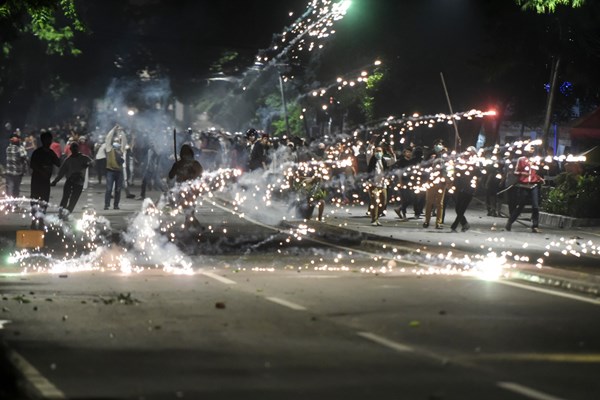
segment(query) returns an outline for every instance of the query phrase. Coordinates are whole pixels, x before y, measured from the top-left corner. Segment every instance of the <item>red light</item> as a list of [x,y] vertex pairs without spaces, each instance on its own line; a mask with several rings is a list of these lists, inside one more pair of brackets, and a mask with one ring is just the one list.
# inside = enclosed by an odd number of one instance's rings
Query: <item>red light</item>
[[495,116],[497,114],[496,111],[497,110],[492,109],[490,110],[489,110],[485,113],[488,115]]

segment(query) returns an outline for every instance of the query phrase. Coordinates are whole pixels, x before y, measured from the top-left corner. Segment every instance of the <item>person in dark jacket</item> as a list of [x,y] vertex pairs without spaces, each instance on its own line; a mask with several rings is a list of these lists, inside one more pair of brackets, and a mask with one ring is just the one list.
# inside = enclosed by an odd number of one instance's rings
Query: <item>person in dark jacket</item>
[[[423,213],[425,206],[426,195],[426,191],[422,190],[415,191],[413,187],[413,208],[415,219],[420,219]],[[423,161],[423,147],[416,147],[413,151],[411,162],[411,166],[419,166]],[[411,170],[411,175],[407,178],[409,183],[410,181],[414,187],[415,183],[412,183],[413,179],[416,183],[417,187],[421,185],[422,173],[421,168],[416,168]]]
[[456,161],[454,168],[455,205],[456,218],[451,226],[451,231],[455,233],[459,223],[462,227],[462,231],[464,232],[471,228],[465,216],[466,211],[474,195],[477,185],[477,181],[480,174],[479,167],[475,165],[474,158],[477,154],[475,147],[471,146]]
[[156,149],[155,143],[151,142],[148,147],[146,156],[140,195],[139,200],[144,200],[146,196],[146,190],[148,186],[151,190],[159,188],[161,192],[166,192],[166,187],[159,175],[158,171],[160,164],[160,156]]
[[85,174],[86,170],[93,162],[89,156],[85,155],[80,152],[78,143],[75,142],[70,145],[71,154],[62,164],[57,175],[50,185],[54,186],[65,176],[67,177],[63,190],[63,195],[60,203],[59,214],[60,217],[66,217],[68,213],[72,213],[76,205],[83,190],[85,179]]
[[399,179],[400,206],[393,209],[400,219],[407,220],[406,213],[408,206],[414,202],[414,193],[408,185],[410,181],[409,173],[406,170],[413,164],[412,155],[412,148],[407,147],[402,151],[402,155],[393,166],[396,168]]
[[203,169],[202,165],[194,158],[194,152],[191,146],[187,144],[183,144],[180,150],[180,159],[174,163],[168,175],[169,179],[175,179],[177,183],[183,182],[201,177]]
[[32,220],[31,229],[43,229],[43,214],[45,214],[50,196],[50,182],[54,166],[60,167],[60,159],[50,147],[53,141],[52,134],[47,131],[43,131],[40,136],[42,145],[35,150],[32,154],[30,162],[30,167],[32,171],[31,180],[31,192]]
[[[203,173],[203,167],[198,161],[194,159],[194,152],[191,146],[187,144],[183,144],[180,150],[180,159],[174,163],[168,175],[169,179],[174,179],[177,184],[196,179],[201,177]],[[200,224],[195,215],[195,210],[194,203],[196,195],[190,191],[190,188],[183,188],[188,192],[183,196],[177,196],[177,199],[182,200],[185,218],[184,228],[187,229],[194,227],[199,228]]]
[[250,129],[246,134],[247,138],[249,142],[249,151],[248,170],[253,171],[259,169],[266,169],[267,163],[267,150],[268,136],[264,134],[260,140],[258,138],[258,133],[255,129]]
[[500,189],[501,178],[500,171],[500,163],[496,158],[493,150],[487,150],[484,156],[487,162],[484,168],[486,174],[483,182],[485,190],[485,195],[487,212],[487,216],[497,217],[499,213],[497,198],[497,194]]

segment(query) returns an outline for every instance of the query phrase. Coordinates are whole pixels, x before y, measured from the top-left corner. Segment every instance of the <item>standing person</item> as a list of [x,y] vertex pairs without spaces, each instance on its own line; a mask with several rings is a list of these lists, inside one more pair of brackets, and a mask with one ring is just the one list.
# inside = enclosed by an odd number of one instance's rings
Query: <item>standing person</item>
[[194,153],[192,147],[188,144],[183,144],[180,150],[180,159],[175,162],[171,168],[168,175],[169,179],[175,179],[176,183],[180,183],[201,177],[203,170],[202,166],[194,157]]
[[125,188],[129,198],[134,198],[129,193],[128,188],[134,185],[134,165],[136,161],[134,157],[134,152],[136,137],[133,131],[130,131],[130,140],[128,141],[128,145],[123,148],[125,161],[124,170],[124,188]]
[[454,168],[455,204],[456,218],[451,227],[451,231],[455,233],[459,223],[462,227],[462,233],[470,229],[470,226],[465,216],[466,211],[472,199],[477,187],[477,182],[480,172],[474,161],[474,157],[478,154],[475,147],[471,146],[456,161]]
[[[63,156],[64,156],[63,152],[63,148],[60,137],[59,137],[57,133],[57,136],[53,136],[53,141],[51,145],[51,148],[58,157],[61,163],[63,160]],[[53,174],[57,172],[58,168],[54,168],[53,170]]]
[[[114,186],[114,198],[113,209],[119,210],[120,199],[124,176],[123,171],[124,157],[121,149],[127,145],[127,139],[121,127],[117,124],[108,132],[106,139],[106,157],[107,161],[106,168],[106,185],[104,207],[104,211],[110,208],[111,196]],[[117,133],[117,138],[114,137]]]
[[97,143],[94,145],[95,153],[95,160],[96,172],[99,185],[102,183],[102,177],[106,175],[106,144],[103,136],[100,136]]
[[487,216],[498,217],[498,209],[497,196],[500,186],[501,179],[499,162],[493,152],[494,151],[486,151],[486,164],[484,168],[486,172],[486,176],[484,181]]
[[396,162],[396,157],[392,147],[389,144],[387,150],[389,157],[384,157],[383,148],[380,146],[375,147],[374,143],[370,143],[366,151],[368,166],[367,171],[370,175],[369,189],[370,201],[370,205],[371,225],[376,226],[382,226],[379,221],[380,211],[384,208],[387,203],[387,189],[389,182],[384,172]]
[[148,186],[152,189],[159,188],[162,192],[166,191],[166,187],[160,178],[158,171],[160,159],[155,147],[154,142],[150,142],[146,156],[144,169],[143,170],[143,178],[142,180],[140,197],[137,199],[141,200],[145,199],[146,194],[146,190]]
[[4,197],[6,192],[5,175],[5,170],[3,165],[1,163],[0,165],[0,197]]
[[[511,231],[512,224],[514,223],[522,212],[527,202],[531,200],[531,205],[532,211],[531,216],[532,226],[531,228],[533,233],[541,232],[538,227],[539,223],[539,186],[545,181],[537,173],[535,168],[527,156],[523,156],[518,159],[514,173],[518,179],[518,183],[515,185],[517,189],[517,197],[518,201],[516,207],[511,214],[505,228],[507,231]],[[531,147],[529,150],[532,151]]]
[[244,171],[248,169],[248,161],[249,155],[247,149],[246,149],[241,135],[235,135],[232,140],[230,154],[231,155],[230,162],[230,167],[236,169]]
[[296,201],[297,211],[298,216],[309,221],[312,218],[315,208],[317,208],[317,220],[322,223],[324,214],[326,192],[322,186],[322,177],[315,174],[314,176],[305,178],[297,185],[297,189],[300,196]]
[[[421,189],[422,182],[421,181],[423,174],[422,169],[420,165],[423,161],[423,148],[421,147],[414,148],[411,163],[412,167],[411,170],[411,174],[408,178],[409,182],[413,185],[412,192],[413,190],[413,208],[415,219],[420,219],[423,213],[426,201],[426,191]],[[413,182],[413,179],[417,184],[416,186]]]
[[429,155],[428,159],[432,161],[432,167],[429,176],[429,183],[425,197],[425,221],[423,224],[424,229],[428,227],[433,210],[435,209],[436,223],[435,229],[443,229],[445,197],[446,190],[449,183],[445,163],[443,159],[448,151],[444,144],[442,139],[436,139],[433,143],[433,150]]
[[20,196],[20,188],[23,176],[27,169],[27,153],[25,149],[21,144],[20,137],[16,135],[12,135],[10,138],[8,147],[6,149],[6,168],[5,172],[6,186],[6,192],[7,196],[15,198]]
[[[192,147],[187,144],[183,144],[180,150],[180,159],[174,163],[168,175],[169,179],[175,179],[176,183],[180,184],[187,181],[196,179],[201,177],[203,173],[203,167],[194,157],[194,153]],[[193,226],[198,227],[200,224],[195,216],[194,199],[195,197],[193,193],[188,193],[187,197],[183,199],[184,207],[185,220],[184,227],[187,229]]]
[[[93,146],[85,135],[80,135],[77,142],[79,150],[79,153],[92,159],[92,165],[94,157],[92,151]],[[86,190],[89,184],[89,171],[90,171],[87,167],[85,170],[84,185],[83,189]]]
[[57,136],[58,137],[54,137],[52,142],[51,144],[51,148],[57,156],[59,159],[63,156],[62,147],[60,142],[60,138]]
[[58,174],[51,183],[51,186],[54,186],[62,179],[63,175],[67,177],[63,190],[63,194],[60,204],[59,213],[59,217],[63,218],[73,211],[83,190],[85,181],[85,174],[87,169],[93,162],[89,156],[85,155],[80,152],[78,143],[75,142],[70,145],[71,154],[63,163],[60,168]]
[[436,229],[443,229],[442,222],[443,224],[444,199],[447,185],[449,184],[446,174],[447,173],[444,160],[440,158],[435,158],[429,172],[429,179],[426,191],[426,197],[425,220],[423,224],[423,228],[428,228],[432,214],[433,207],[436,206]]
[[130,168],[128,164],[128,159],[131,159],[131,152],[128,145],[123,155],[123,179],[122,188],[125,192],[126,198],[131,199],[135,198],[134,194],[130,192],[129,187],[131,184]]
[[510,217],[516,208],[518,200],[518,188],[515,186],[518,182],[518,177],[514,173],[515,164],[512,158],[512,153],[509,153],[504,160],[504,164],[502,167],[502,179],[500,183],[500,186],[505,188],[501,191],[506,194],[506,201],[508,208],[508,219]]
[[37,147],[37,141],[34,132],[30,132],[27,136],[24,141],[25,147],[25,149],[27,153],[28,159],[31,159],[31,156],[33,152]]
[[408,185],[409,175],[406,169],[412,165],[412,149],[408,147],[402,151],[402,156],[396,163],[394,167],[398,169],[399,176],[400,206],[394,209],[394,210],[400,219],[407,220],[406,213],[407,208],[413,201],[414,194]]
[[60,159],[51,148],[53,142],[52,133],[43,130],[40,136],[41,146],[36,149],[32,154],[30,165],[32,172],[31,178],[32,220],[31,229],[39,229],[43,228],[43,215],[46,211],[50,196],[50,181],[54,167],[60,167]]
[[265,141],[265,135],[258,141],[258,133],[253,127],[246,132],[246,136],[249,142],[249,153],[248,168],[251,172],[260,168],[266,169],[266,154],[267,150],[264,144],[269,140],[267,135]]

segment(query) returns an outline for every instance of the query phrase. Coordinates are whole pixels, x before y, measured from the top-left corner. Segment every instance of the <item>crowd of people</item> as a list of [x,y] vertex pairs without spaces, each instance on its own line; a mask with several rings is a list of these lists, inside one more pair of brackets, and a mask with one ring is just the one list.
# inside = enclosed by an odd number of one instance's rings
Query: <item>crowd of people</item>
[[[74,211],[81,194],[89,184],[105,185],[104,210],[119,209],[122,189],[130,199],[136,196],[130,192],[136,178],[141,185],[138,199],[145,199],[148,189],[165,193],[171,185],[200,177],[203,171],[221,168],[234,168],[249,174],[284,174],[287,180],[288,199],[296,209],[298,218],[310,219],[317,208],[317,220],[322,220],[326,204],[366,203],[371,225],[381,226],[380,218],[387,215],[388,202],[394,204],[393,212],[402,220],[407,220],[411,205],[415,220],[423,218],[422,228],[428,228],[434,216],[436,229],[444,229],[445,208],[452,202],[457,216],[450,226],[452,231],[469,229],[468,209],[476,192],[483,193],[489,217],[501,216],[500,199],[508,204],[506,230],[510,230],[526,205],[531,205],[532,232],[538,232],[540,186],[550,168],[556,169],[555,160],[548,161],[534,153],[540,149],[530,143],[510,144],[479,150],[472,146],[462,153],[450,152],[442,140],[435,140],[430,147],[394,142],[389,138],[374,133],[366,137],[354,134],[310,142],[298,137],[272,137],[255,129],[235,135],[218,131],[195,132],[190,129],[180,132],[175,138],[180,150],[178,161],[173,149],[165,145],[168,132],[157,135],[135,134],[116,123],[106,134],[95,132],[91,135],[82,126],[68,129],[33,131],[23,134],[18,130],[11,132],[5,155],[6,197],[21,197],[20,186],[24,176],[31,175],[32,227],[39,228],[49,199],[50,188],[66,177],[58,215],[65,217]],[[195,224],[197,220],[192,209],[186,219]]]

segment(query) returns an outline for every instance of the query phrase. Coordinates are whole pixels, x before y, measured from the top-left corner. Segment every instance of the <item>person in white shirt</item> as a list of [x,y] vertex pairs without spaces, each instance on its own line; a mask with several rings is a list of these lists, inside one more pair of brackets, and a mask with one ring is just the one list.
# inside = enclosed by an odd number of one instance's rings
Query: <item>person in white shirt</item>
[[103,136],[100,136],[97,143],[95,145],[95,158],[96,172],[99,185],[102,183],[102,177],[106,175],[106,144]]

